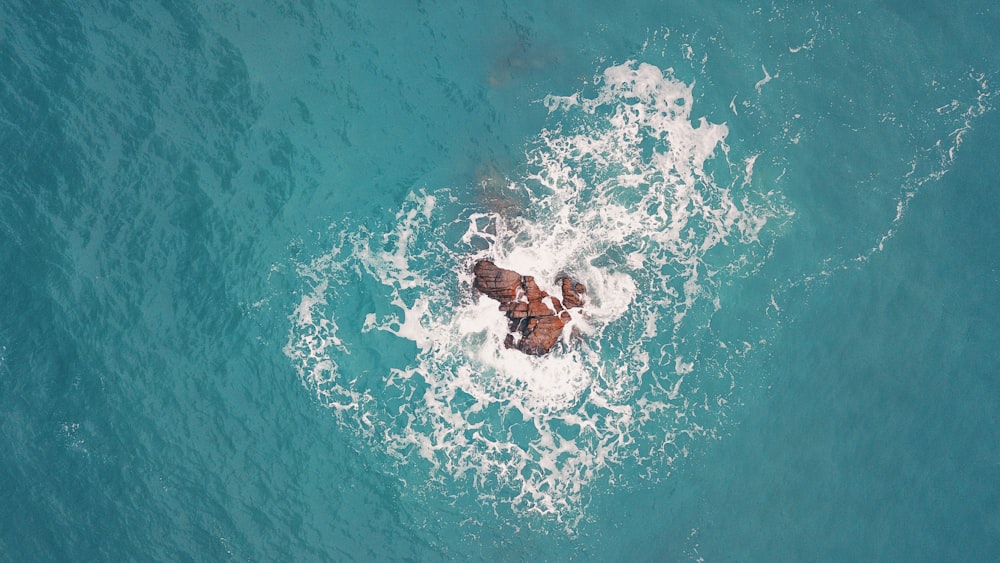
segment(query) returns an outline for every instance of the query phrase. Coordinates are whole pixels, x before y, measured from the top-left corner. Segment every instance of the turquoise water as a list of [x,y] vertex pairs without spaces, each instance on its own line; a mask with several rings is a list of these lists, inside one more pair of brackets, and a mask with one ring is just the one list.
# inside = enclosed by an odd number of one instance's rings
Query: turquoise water
[[[997,191],[1000,10],[989,3],[859,2],[838,6],[809,3],[504,3],[493,7],[416,2],[202,5],[182,2],[109,3],[89,8],[56,1],[0,4],[0,439],[0,554],[4,560],[992,560],[1000,557],[1000,323],[1000,196]],[[503,316],[471,291],[470,265],[483,256],[547,282],[568,271],[589,286],[586,313],[573,320],[581,336],[541,359],[502,349]]]

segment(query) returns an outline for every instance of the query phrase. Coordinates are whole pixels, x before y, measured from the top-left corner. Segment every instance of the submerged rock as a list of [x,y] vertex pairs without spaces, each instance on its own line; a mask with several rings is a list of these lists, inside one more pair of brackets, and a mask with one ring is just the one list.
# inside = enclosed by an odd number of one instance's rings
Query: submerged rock
[[561,285],[563,296],[561,300],[540,289],[532,276],[523,276],[515,271],[500,268],[488,260],[481,260],[475,264],[473,271],[475,276],[474,288],[500,303],[499,310],[507,315],[509,333],[505,341],[505,345],[531,355],[542,355],[548,352],[560,338],[563,328],[572,319],[567,309],[583,307],[585,286],[567,277],[560,278],[557,282]]

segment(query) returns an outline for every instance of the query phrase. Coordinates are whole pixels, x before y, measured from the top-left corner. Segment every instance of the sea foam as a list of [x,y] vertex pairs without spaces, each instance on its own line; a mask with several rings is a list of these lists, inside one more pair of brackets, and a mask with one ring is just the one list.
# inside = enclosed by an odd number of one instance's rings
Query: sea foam
[[[631,61],[608,68],[596,78],[596,92],[545,97],[550,123],[527,146],[528,173],[508,187],[526,206],[516,215],[482,209],[456,189],[415,190],[383,232],[362,231],[350,224],[337,225],[344,234],[342,245],[300,267],[304,297],[294,313],[286,351],[307,387],[337,413],[342,424],[395,461],[436,480],[463,483],[480,498],[508,504],[517,512],[542,514],[571,525],[582,515],[589,485],[596,479],[614,480],[622,467],[646,464],[651,479],[667,474],[674,459],[687,455],[689,442],[715,435],[736,376],[724,368],[732,351],[708,337],[709,320],[720,307],[719,288],[758,266],[770,252],[757,235],[788,213],[773,186],[757,188],[752,180],[753,154],[730,162],[727,126],[695,117],[693,88],[653,65]],[[576,312],[564,342],[545,357],[532,357],[503,347],[507,321],[494,302],[472,291],[471,265],[482,258],[535,277],[542,289],[558,295],[555,279],[566,272],[587,286],[585,310]],[[381,331],[417,344],[412,361],[368,367],[379,372],[374,378],[341,367],[355,344]],[[372,288],[374,304],[361,320],[351,318],[346,298],[355,282]]]

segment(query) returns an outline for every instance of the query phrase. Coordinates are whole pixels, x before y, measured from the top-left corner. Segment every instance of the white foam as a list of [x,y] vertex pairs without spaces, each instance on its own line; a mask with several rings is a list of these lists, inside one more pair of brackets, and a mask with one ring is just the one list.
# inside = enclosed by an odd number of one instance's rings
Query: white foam
[[[412,192],[384,233],[371,233],[342,224],[346,243],[299,270],[307,289],[293,315],[287,351],[307,386],[343,414],[340,420],[405,465],[425,464],[431,476],[469,482],[483,499],[508,503],[522,512],[543,514],[570,524],[581,516],[588,484],[603,474],[612,480],[621,465],[648,464],[653,478],[686,452],[689,441],[713,436],[727,398],[698,382],[718,380],[718,363],[699,365],[710,317],[719,307],[718,286],[766,257],[757,236],[773,217],[787,214],[774,190],[754,190],[753,167],[757,154],[729,163],[728,127],[693,115],[693,87],[650,64],[630,62],[608,68],[596,78],[597,92],[546,97],[543,102],[560,126],[543,130],[527,150],[529,172],[510,186],[532,204],[516,217],[444,202],[461,201],[457,190]],[[472,291],[471,265],[481,257],[533,277],[543,290],[559,296],[555,280],[566,272],[587,286],[585,308],[574,311],[562,345],[545,357],[532,357],[504,347],[508,323],[495,302]],[[412,365],[387,367],[383,378],[341,372],[337,361],[350,351],[333,319],[349,281],[344,272],[357,272],[383,301],[347,332],[383,331],[414,342],[419,349]],[[734,180],[717,186],[707,165],[711,162]],[[466,225],[465,232],[449,239],[439,225]]]
[[[887,229],[879,235],[876,241],[870,248],[846,262],[839,263],[836,267],[820,272],[819,277],[827,277],[831,272],[848,268],[853,264],[867,262],[875,255],[883,251],[888,241],[893,238],[903,220],[911,202],[925,185],[939,180],[950,171],[966,134],[971,131],[975,122],[993,108],[992,100],[1000,91],[991,87],[985,75],[972,71],[966,78],[976,90],[974,100],[965,102],[954,99],[948,103],[936,108],[935,112],[945,120],[954,129],[944,137],[937,140],[930,146],[921,148],[910,162],[910,169],[902,179],[901,192],[896,202],[895,214]],[[810,280],[808,276],[797,283],[804,283]]]
[[755,83],[755,88],[759,95],[760,94],[764,85],[771,81],[774,77],[769,73],[764,65],[761,65],[761,69],[765,76],[762,79]]

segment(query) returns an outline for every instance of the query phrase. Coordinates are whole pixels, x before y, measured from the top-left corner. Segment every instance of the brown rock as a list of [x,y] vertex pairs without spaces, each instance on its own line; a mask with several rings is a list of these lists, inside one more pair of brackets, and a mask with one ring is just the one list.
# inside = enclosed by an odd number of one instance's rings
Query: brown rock
[[525,291],[525,295],[529,302],[539,301],[548,295],[548,294],[540,289],[537,285],[532,276],[523,276],[523,286]]
[[498,267],[490,261],[483,260],[476,263],[473,270],[475,276],[474,287],[479,291],[500,302],[499,310],[507,314],[509,333],[504,344],[509,348],[516,348],[527,354],[542,355],[548,352],[560,338],[564,326],[572,317],[565,309],[583,307],[584,286],[566,277],[556,280],[561,284],[563,299],[552,297],[538,287],[532,276],[522,276],[516,272]]
[[545,355],[560,338],[565,323],[559,316],[551,315],[546,316],[530,317],[525,328],[522,332],[523,337],[517,346],[521,351],[532,355]]
[[585,287],[581,284],[575,282],[567,277],[560,279],[563,296],[563,305],[567,308],[583,307],[583,300],[581,294],[585,292]]
[[474,284],[477,290],[500,302],[505,304],[515,299],[521,286],[521,276],[516,272],[499,268],[489,261],[479,261],[474,268],[475,280]]

